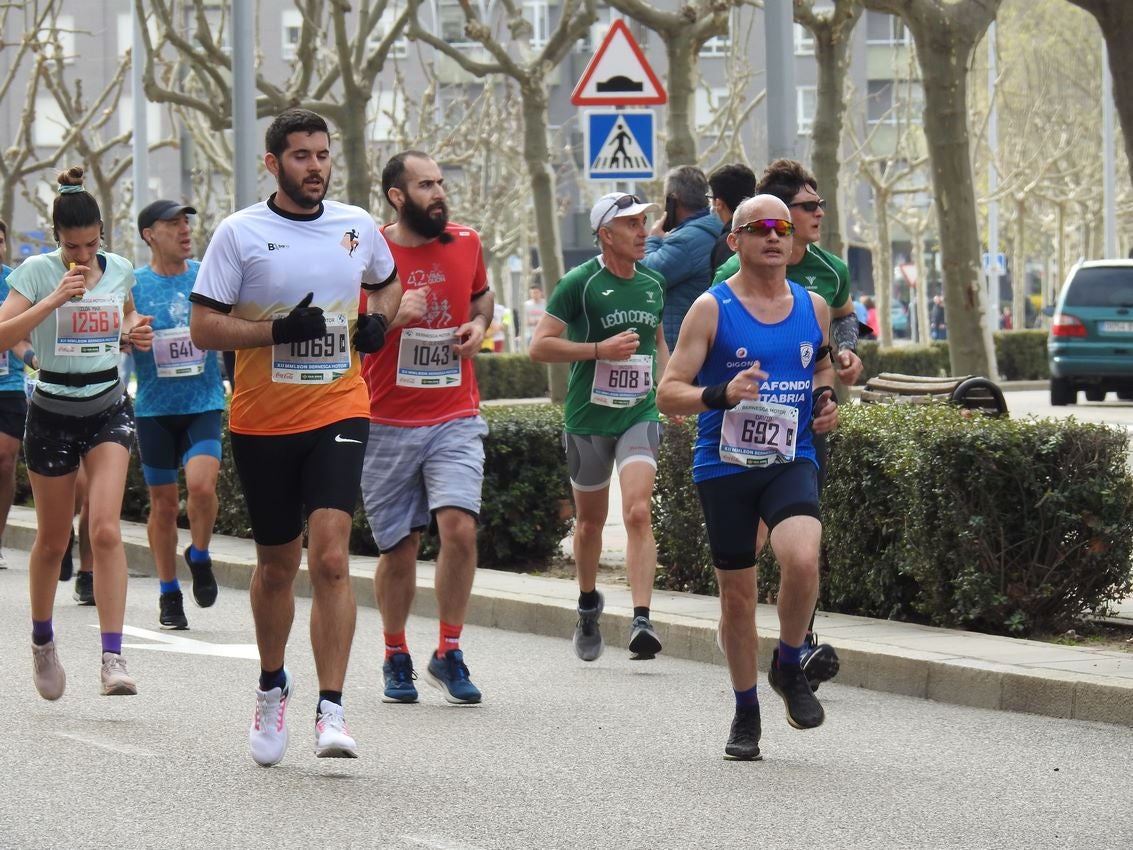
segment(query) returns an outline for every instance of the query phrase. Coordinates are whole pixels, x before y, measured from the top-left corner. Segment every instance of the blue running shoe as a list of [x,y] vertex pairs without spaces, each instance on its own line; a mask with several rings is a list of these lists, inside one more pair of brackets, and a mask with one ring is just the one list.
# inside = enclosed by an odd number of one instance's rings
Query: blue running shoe
[[456,649],[447,651],[442,659],[434,651],[427,668],[427,680],[441,690],[447,702],[454,704],[475,704],[480,702],[482,697],[481,691],[470,681],[468,667],[464,664],[462,650]]
[[418,692],[413,682],[417,678],[410,655],[406,653],[394,653],[383,665],[383,670],[385,685],[382,701],[388,703],[416,703],[418,699]]

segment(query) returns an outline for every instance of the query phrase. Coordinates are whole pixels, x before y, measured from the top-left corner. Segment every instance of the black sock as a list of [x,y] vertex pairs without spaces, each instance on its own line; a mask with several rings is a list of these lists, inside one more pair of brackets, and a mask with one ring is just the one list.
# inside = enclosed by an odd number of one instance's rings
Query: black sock
[[579,608],[585,610],[591,610],[598,607],[600,597],[597,589],[586,592],[580,592],[578,604]]
[[634,606],[633,613],[634,618],[641,617],[648,619],[650,610],[649,606]]
[[260,690],[266,692],[271,690],[277,687],[281,689],[286,686],[286,679],[285,668],[281,666],[278,670],[270,671],[261,668],[260,681]]
[[342,691],[320,690],[319,695],[318,703],[316,707],[316,720],[320,712],[322,700],[325,700],[340,706],[342,705]]

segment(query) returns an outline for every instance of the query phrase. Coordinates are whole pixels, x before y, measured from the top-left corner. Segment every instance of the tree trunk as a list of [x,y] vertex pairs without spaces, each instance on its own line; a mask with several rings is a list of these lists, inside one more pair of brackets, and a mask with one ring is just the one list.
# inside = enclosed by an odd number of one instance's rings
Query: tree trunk
[[891,347],[893,343],[891,304],[892,304],[893,274],[892,248],[890,239],[889,208],[890,197],[887,193],[876,191],[874,195],[877,238],[877,251],[874,264],[874,274],[875,294],[878,326],[877,330],[880,348]]
[[334,118],[341,140],[343,160],[346,174],[345,186],[347,202],[370,211],[373,202],[372,193],[372,176],[369,158],[369,147],[367,139],[367,108],[370,98],[360,94],[360,101],[352,101],[349,106],[340,110]]
[[665,165],[667,169],[682,165],[697,165],[699,160],[697,140],[693,133],[695,94],[695,82],[697,75],[698,46],[693,40],[688,30],[683,30],[679,33],[666,36],[666,52],[669,65],[668,84],[666,159]]
[[[1133,164],[1133,4],[1126,0],[1067,0],[1072,4],[1092,14],[1098,22],[1106,44],[1110,71],[1113,82],[1113,96],[1122,131],[1127,162]],[[1133,172],[1126,176],[1133,180]],[[1087,45],[1082,48],[1088,50],[1091,46]]]
[[1024,197],[1019,197],[1016,202],[1015,219],[1014,225],[1015,233],[1011,264],[1012,280],[1012,330],[1018,330],[1026,327],[1026,304],[1025,241],[1026,229],[1025,212],[1026,202]]

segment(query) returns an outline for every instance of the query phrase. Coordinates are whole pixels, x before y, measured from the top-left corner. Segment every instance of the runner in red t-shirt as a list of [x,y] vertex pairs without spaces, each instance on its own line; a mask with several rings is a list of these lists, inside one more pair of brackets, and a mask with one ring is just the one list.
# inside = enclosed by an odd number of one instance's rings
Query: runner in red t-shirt
[[489,429],[479,414],[479,395],[471,359],[478,352],[494,311],[478,234],[470,228],[448,222],[441,168],[424,153],[412,151],[395,155],[382,170],[383,191],[398,217],[382,230],[398,267],[404,292],[400,308],[390,324],[384,348],[364,360],[363,373],[371,395],[370,433],[361,481],[367,517],[380,553],[375,575],[375,591],[386,643],[384,701],[416,703],[413,666],[405,638],[405,628],[416,585],[416,564],[421,532],[434,522],[441,540],[435,578],[440,631],[439,645],[428,662],[427,677],[451,703],[480,703],[482,693],[471,683],[459,643],[476,566],[476,531],[480,507],[484,457],[483,438]]

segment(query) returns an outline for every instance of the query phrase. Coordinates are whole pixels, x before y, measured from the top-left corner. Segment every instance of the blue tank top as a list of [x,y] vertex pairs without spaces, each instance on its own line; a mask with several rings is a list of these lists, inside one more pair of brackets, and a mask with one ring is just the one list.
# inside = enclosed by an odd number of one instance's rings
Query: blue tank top
[[[14,351],[8,351],[3,354],[7,359],[8,369],[0,378],[0,393],[17,392],[24,393],[24,362],[16,356]],[[7,282],[7,278],[12,269],[5,265],[0,265],[0,304],[6,299],[10,291]]]
[[[724,281],[707,290],[717,300],[718,316],[714,342],[698,375],[698,384],[705,387],[729,380],[758,361],[768,377],[760,387],[760,400],[797,407],[801,432],[796,443],[796,459],[806,458],[817,465],[811,430],[801,425],[810,421],[812,404],[814,361],[823,337],[809,293],[799,285],[788,281],[794,301],[790,312],[781,322],[766,324],[753,317]],[[700,414],[693,459],[693,478],[695,482],[747,471],[744,467],[721,461],[719,454],[720,431],[724,410],[710,410]]]

